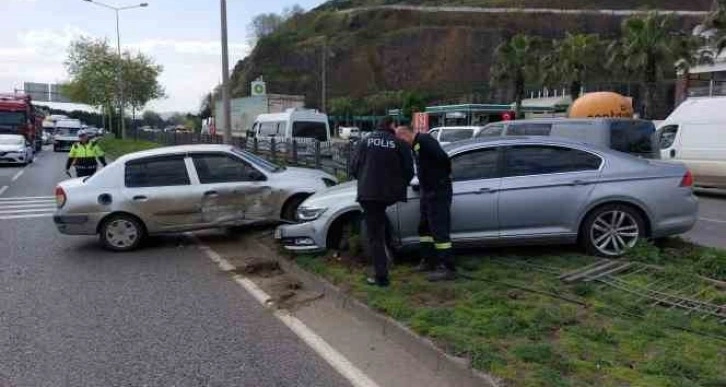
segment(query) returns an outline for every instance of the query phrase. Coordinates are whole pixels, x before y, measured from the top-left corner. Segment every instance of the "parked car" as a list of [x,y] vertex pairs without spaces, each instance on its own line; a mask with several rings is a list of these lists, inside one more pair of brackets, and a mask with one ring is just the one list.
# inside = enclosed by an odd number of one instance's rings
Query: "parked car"
[[470,139],[477,136],[484,127],[476,126],[459,126],[455,127],[440,127],[431,129],[428,133],[443,145],[450,144],[448,143]]
[[726,97],[704,97],[702,98],[690,98],[677,107],[672,113],[659,127],[658,134],[661,158],[665,160],[672,160],[685,163],[692,171],[694,176],[694,182],[697,187],[726,189],[726,137],[722,134],[726,125]]
[[[455,246],[472,246],[581,243],[588,253],[608,257],[620,256],[642,239],[663,237],[684,233],[691,229],[697,220],[697,200],[692,191],[692,175],[683,165],[639,158],[627,154],[574,141],[546,137],[477,139],[455,143],[445,147],[452,160],[453,197],[451,238]],[[357,225],[361,210],[356,201],[356,182],[349,182],[317,193],[303,202],[298,211],[299,224],[284,225],[277,228],[276,235],[286,249],[293,251],[319,251],[329,248],[340,248],[346,232]],[[408,201],[388,208],[389,247],[392,252],[418,244],[419,194],[415,178],[408,192]]]
[[101,242],[106,248],[117,251],[134,250],[146,235],[240,225],[271,220],[294,219],[298,205],[312,193],[337,183],[334,177],[317,170],[278,166],[250,153],[227,145],[188,145],[162,148],[129,154],[121,157],[89,178],[72,179],[60,183],[56,189],[58,209],[54,217],[54,222],[61,233],[69,235],[99,235]]
[[5,163],[12,163],[26,165],[34,161],[34,147],[24,136],[13,134],[0,134],[0,162]]
[[656,129],[652,121],[620,118],[601,118],[581,119],[559,118],[545,118],[543,119],[534,119],[507,121],[488,124],[480,131],[477,137],[520,136],[550,136],[570,139],[608,148],[646,158],[655,159],[660,158],[660,153],[657,143]]

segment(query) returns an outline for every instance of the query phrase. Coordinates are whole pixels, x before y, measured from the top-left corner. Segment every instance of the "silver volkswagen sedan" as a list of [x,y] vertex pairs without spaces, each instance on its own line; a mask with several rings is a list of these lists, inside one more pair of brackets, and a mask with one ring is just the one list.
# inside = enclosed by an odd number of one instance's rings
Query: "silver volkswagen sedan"
[[337,183],[335,177],[318,170],[278,166],[248,152],[226,145],[189,145],[161,148],[129,154],[121,157],[91,177],[68,180],[60,183],[55,192],[58,209],[53,220],[61,233],[71,235],[99,235],[101,243],[108,249],[119,251],[133,250],[148,234],[171,233],[218,227],[235,226],[269,220],[294,219],[297,207],[312,193]]
[[[657,238],[684,233],[691,229],[697,220],[697,200],[692,191],[692,175],[683,165],[646,160],[612,150],[563,139],[531,138],[477,139],[454,143],[444,147],[452,159],[453,201],[451,211],[452,223],[451,236],[455,246],[476,246],[534,244],[566,244],[581,243],[588,253],[608,257],[620,256],[643,238]],[[303,202],[298,211],[298,219],[303,223],[279,226],[275,234],[287,250],[312,252],[332,248],[340,248],[345,242],[346,231],[359,225],[360,208],[356,202],[356,182],[349,182],[317,193]],[[416,245],[418,241],[419,199],[417,183],[415,178],[408,192],[408,201],[388,208],[389,247],[394,250]]]

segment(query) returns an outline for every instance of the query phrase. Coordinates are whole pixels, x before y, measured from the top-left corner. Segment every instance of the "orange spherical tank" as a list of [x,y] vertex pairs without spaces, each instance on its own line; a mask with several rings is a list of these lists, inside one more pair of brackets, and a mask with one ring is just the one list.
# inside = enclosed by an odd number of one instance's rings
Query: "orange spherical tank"
[[632,99],[613,92],[596,92],[586,94],[574,101],[569,110],[568,117],[571,118],[633,118],[634,112],[632,104]]

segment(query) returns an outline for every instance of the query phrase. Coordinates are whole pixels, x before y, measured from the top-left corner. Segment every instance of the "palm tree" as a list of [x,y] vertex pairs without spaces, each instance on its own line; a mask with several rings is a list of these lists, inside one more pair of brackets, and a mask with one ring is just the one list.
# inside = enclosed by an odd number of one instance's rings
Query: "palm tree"
[[653,11],[644,16],[633,16],[624,21],[622,27],[622,36],[618,44],[611,47],[610,51],[613,55],[612,65],[614,61],[621,61],[620,65],[625,71],[639,79],[645,96],[644,101],[644,117],[651,117],[654,108],[658,81],[662,79],[665,74],[674,74],[674,64],[678,58],[678,43],[681,37],[673,33],[671,26],[672,17]]
[[521,117],[522,103],[525,93],[525,86],[528,82],[537,80],[539,79],[541,42],[538,38],[520,34],[518,34],[498,46],[495,52],[495,62],[491,69],[491,74],[492,82],[498,84],[503,84],[507,83],[515,90],[515,113],[517,117]]
[[567,34],[563,40],[555,41],[551,56],[547,59],[546,83],[555,82],[567,84],[573,101],[579,97],[583,85],[586,80],[601,72],[604,68],[603,62],[604,46],[598,35],[590,34]]

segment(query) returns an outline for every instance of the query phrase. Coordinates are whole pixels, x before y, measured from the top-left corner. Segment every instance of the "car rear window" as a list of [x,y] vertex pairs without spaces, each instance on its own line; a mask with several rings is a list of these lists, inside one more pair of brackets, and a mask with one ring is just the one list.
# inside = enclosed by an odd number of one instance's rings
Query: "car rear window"
[[327,128],[325,122],[296,121],[293,124],[292,136],[300,138],[311,138],[315,139],[319,141],[328,141]]
[[174,186],[189,185],[190,183],[183,155],[175,156],[157,157],[130,161],[126,163],[125,174],[125,185],[130,188]]
[[473,129],[447,129],[442,131],[438,141],[445,142],[452,142],[464,140],[469,139],[473,137]]
[[615,150],[647,158],[653,157],[654,153],[654,146],[655,126],[650,121],[631,120],[633,121],[625,120],[621,121],[614,121],[610,123],[611,148]]
[[552,123],[512,123],[509,127],[507,134],[509,136],[549,136],[552,128]]

